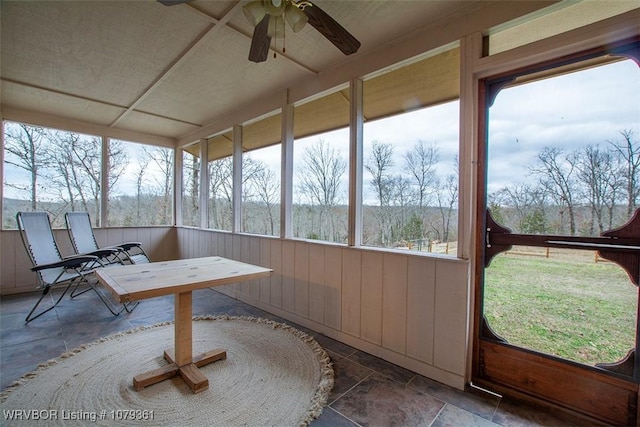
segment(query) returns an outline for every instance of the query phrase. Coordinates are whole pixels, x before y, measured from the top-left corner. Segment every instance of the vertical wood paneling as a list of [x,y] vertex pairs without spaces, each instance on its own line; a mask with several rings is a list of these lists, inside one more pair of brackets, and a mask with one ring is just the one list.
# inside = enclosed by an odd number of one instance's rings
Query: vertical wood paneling
[[[242,261],[243,251],[242,243],[245,237],[241,235],[235,234],[231,234],[232,240],[232,259]],[[245,289],[244,286],[246,286],[246,282],[240,282],[233,285],[235,291],[244,294],[243,290]]]
[[343,250],[342,289],[342,324],[341,330],[355,336],[360,336],[361,330],[360,324],[361,310],[361,251],[350,249]]
[[407,281],[408,285],[407,306],[407,355],[429,363],[433,362],[434,317],[435,313],[435,282],[436,260],[431,258],[423,257],[410,257],[408,261],[408,274]]
[[242,261],[242,241],[244,237],[245,236],[235,234],[231,234],[232,246],[232,259],[240,261]]
[[233,236],[230,234],[225,233],[221,233],[224,237],[225,244],[224,251],[224,257],[232,259],[233,257]]
[[197,233],[197,230],[191,229],[189,231],[188,250],[188,254],[189,258],[193,258],[196,257],[197,251],[197,238],[200,233]]
[[199,237],[198,246],[198,254],[205,254],[203,255],[196,255],[196,257],[199,256],[205,256],[209,254],[209,250],[210,238],[208,231],[204,233],[198,233]]
[[406,349],[407,289],[407,257],[401,255],[391,254],[385,254],[383,258],[383,281],[382,304],[382,346],[400,353],[404,353]]
[[[241,235],[239,237],[239,241],[240,251],[238,260],[247,263],[251,263],[251,239],[249,236]],[[241,293],[249,297],[252,295],[251,289],[256,287],[255,286],[252,281],[243,281],[239,283],[239,289]]]
[[434,365],[448,371],[465,373],[466,347],[466,334],[468,298],[467,293],[467,270],[462,268],[453,268],[454,264],[443,260],[437,260],[435,284],[434,352]]
[[3,289],[8,289],[13,288],[22,283],[18,282],[18,278],[16,272],[18,250],[22,251],[27,265],[29,264],[28,257],[26,251],[17,231],[12,233],[2,232],[0,239],[0,252],[2,256],[0,260],[2,267],[0,270],[0,282]]
[[282,308],[282,290],[283,282],[282,259],[282,240],[270,240],[270,268],[274,269],[270,279],[270,303],[277,308]]
[[343,265],[342,260],[344,250],[338,247],[326,246],[324,253],[324,324],[335,329],[340,330],[342,326],[342,275]]
[[220,256],[226,257],[226,242],[225,235],[222,233],[215,232],[217,233],[214,233],[216,239],[217,251],[217,255]]
[[163,240],[160,244],[167,247],[163,253],[164,255],[163,260],[180,259],[180,250],[177,230],[172,228],[168,228],[166,234],[169,240]]
[[[257,264],[261,266],[271,268],[271,241],[268,239],[260,239],[259,242],[260,247],[259,252],[259,261]],[[271,281],[271,277],[267,277],[259,279],[259,298],[261,302],[269,304],[270,300],[271,291],[270,287]]]
[[[249,246],[247,262],[256,265],[260,265],[260,240],[255,236],[250,236],[247,238]],[[260,298],[260,279],[256,279],[248,282],[249,286],[249,295],[252,299],[257,300]]]
[[56,229],[54,232],[54,237],[57,243],[59,250],[63,257],[73,255],[75,254],[75,251],[66,230]]
[[362,338],[377,345],[381,345],[382,341],[382,293],[383,254],[378,252],[364,252],[362,256],[362,290],[361,295],[362,301],[361,318]]
[[158,229],[154,228],[149,230],[149,239],[148,243],[142,246],[145,251],[155,248],[155,255],[153,258],[148,252],[147,255],[153,260],[162,260],[166,259],[165,254],[168,249],[168,245],[169,241],[166,238],[166,244],[161,243],[165,240],[165,233],[164,229]]
[[282,241],[282,309],[292,312],[295,312],[295,244],[291,241]]
[[[128,240],[124,238],[124,233],[123,229],[117,228],[110,228],[108,229],[101,229],[95,230],[96,239],[100,247],[101,246],[115,246],[124,242]],[[151,248],[148,249],[151,250]]]
[[324,323],[325,292],[325,247],[321,245],[310,245],[309,250],[309,318],[317,322]]
[[295,242],[295,313],[304,317],[309,317],[309,244],[302,242]]

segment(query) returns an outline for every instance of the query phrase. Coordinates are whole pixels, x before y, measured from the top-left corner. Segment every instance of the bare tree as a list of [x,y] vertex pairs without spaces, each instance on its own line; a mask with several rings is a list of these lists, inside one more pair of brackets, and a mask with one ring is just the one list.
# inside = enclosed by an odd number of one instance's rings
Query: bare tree
[[211,228],[229,230],[231,229],[232,213],[233,181],[233,158],[230,156],[208,162],[209,182],[209,225]]
[[145,159],[138,164],[138,169],[136,173],[136,224],[140,224],[142,206],[142,202],[145,178],[147,168],[149,164]]
[[199,212],[200,158],[185,151],[183,154],[183,184],[184,188],[183,209],[183,221],[185,225],[195,226],[199,226]]
[[[49,165],[52,173],[51,178],[63,201],[68,203],[68,209],[74,210],[83,210],[89,212],[94,219],[96,225],[99,225],[101,207],[100,202],[102,187],[101,183],[102,161],[102,139],[70,132],[60,131],[53,131],[49,151]],[[113,140],[108,146],[108,175],[109,187],[113,187],[123,173],[127,162],[126,154],[123,150],[120,142]]]
[[[264,231],[266,234],[275,235],[276,225],[278,214],[277,206],[279,200],[280,188],[279,179],[276,173],[266,165],[257,171],[248,181],[246,186],[251,188],[250,193],[252,195],[251,199],[256,199],[264,208],[264,220],[266,224]],[[247,223],[245,230],[250,232],[252,225]],[[244,216],[246,209],[243,209]]]
[[[603,151],[598,147],[589,145],[575,153],[575,165],[577,173],[577,177],[582,184],[585,192],[585,197],[588,201],[591,212],[589,235],[596,234],[595,226],[597,222],[597,232],[600,233],[612,227],[613,210],[619,192],[620,182],[613,156],[610,152]],[[605,219],[607,223],[605,228]]]
[[379,209],[376,214],[378,220],[379,232],[379,243],[383,246],[387,246],[391,243],[390,228],[390,212],[389,208],[392,195],[393,183],[393,179],[392,170],[394,166],[393,155],[393,146],[373,140],[371,152],[364,165],[365,169],[371,174],[371,185],[377,197],[379,204]]
[[[516,184],[504,187],[489,196],[491,206],[507,206],[512,208],[515,212],[515,219],[514,224],[507,222],[509,218],[504,218],[505,223],[503,225],[513,228],[518,232],[525,233],[530,233],[543,232],[544,228],[537,227],[533,229],[530,225],[530,220],[536,212],[544,213],[546,193],[545,189],[539,185],[526,184]],[[492,213],[495,213],[492,208]],[[494,216],[494,219],[499,219]]]
[[142,148],[145,156],[151,160],[158,168],[161,174],[154,175],[154,179],[159,189],[161,199],[159,208],[156,213],[157,217],[156,223],[161,224],[168,224],[171,218],[173,194],[172,196],[173,180],[173,150],[159,147],[145,147]]
[[302,161],[299,188],[300,192],[306,197],[310,204],[319,206],[319,236],[326,240],[336,240],[339,234],[336,228],[336,224],[331,216],[326,214],[337,205],[340,199],[341,181],[347,167],[346,161],[340,157],[338,152],[323,140],[321,139],[305,149]]
[[562,221],[564,214],[566,208],[569,218],[570,235],[575,235],[576,231],[576,221],[574,193],[576,189],[574,174],[574,165],[569,157],[561,157],[563,149],[546,147],[538,154],[538,160],[539,166],[530,168],[530,172],[538,177],[540,183],[555,200],[560,207],[561,225],[560,223],[561,232],[563,226]]
[[420,139],[414,146],[412,150],[406,153],[404,157],[407,169],[415,180],[418,207],[421,209],[428,204],[429,189],[433,188],[436,177],[434,168],[439,160],[438,148],[433,143],[429,144]]
[[5,149],[11,156],[5,156],[5,163],[16,167],[25,171],[29,174],[29,182],[26,184],[19,184],[16,182],[8,182],[4,185],[23,191],[27,191],[30,196],[31,210],[35,211],[37,206],[37,198],[38,178],[40,177],[41,171],[46,165],[46,159],[47,135],[46,130],[41,127],[31,126],[23,124],[19,124],[7,123],[5,137]]
[[622,142],[608,141],[613,148],[622,160],[621,174],[626,183],[627,201],[627,218],[630,218],[635,208],[639,206],[640,190],[640,145],[637,141],[633,142],[633,132],[630,130],[623,130],[619,132],[624,140]]
[[442,232],[442,239],[445,243],[449,241],[450,233],[450,228],[451,218],[458,200],[459,189],[458,188],[458,169],[459,171],[457,155],[454,161],[454,173],[447,175],[444,184],[441,188],[441,190],[436,192],[436,196],[438,200],[438,207],[440,212]]

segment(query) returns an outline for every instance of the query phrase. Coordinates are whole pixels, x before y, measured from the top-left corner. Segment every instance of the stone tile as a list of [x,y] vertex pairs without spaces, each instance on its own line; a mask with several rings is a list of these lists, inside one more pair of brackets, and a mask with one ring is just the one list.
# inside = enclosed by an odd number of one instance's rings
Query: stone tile
[[396,381],[403,384],[407,384],[416,374],[413,372],[367,353],[361,351],[357,351],[348,357],[349,359],[354,361]]
[[[109,321],[115,317],[104,304],[96,292],[92,290],[88,291],[73,298],[67,296],[56,306],[55,311],[59,319],[62,324],[82,323],[94,321]],[[118,310],[121,308],[121,304],[117,302],[103,289],[97,289],[106,300],[111,304],[113,309]]]
[[367,378],[335,402],[329,405],[334,409],[348,418],[363,426],[430,426],[444,405],[444,403],[413,388],[407,387],[379,374],[373,374]]
[[156,324],[159,323],[170,322],[174,320],[174,299],[172,295],[168,297],[161,297],[146,299],[140,302],[140,304],[130,313],[123,315],[133,327]]
[[328,353],[331,357],[334,371],[334,386],[329,396],[328,402],[330,403],[341,397],[345,393],[347,392],[368,376],[372,374],[374,371],[343,357],[329,351]]
[[81,323],[73,323],[63,324],[60,328],[62,332],[67,350],[72,350],[84,344],[88,344],[106,336],[132,329],[132,325],[124,318],[117,316],[108,320],[98,321],[89,321]]
[[310,423],[310,427],[355,427],[359,425],[355,423],[346,418],[329,407],[325,407],[321,415],[317,419]]
[[431,426],[432,427],[458,427],[462,426],[469,427],[498,427],[500,426],[484,418],[450,404],[446,404],[437,417]]
[[34,370],[41,364],[47,361],[58,357],[66,351],[65,343],[60,338],[50,338],[46,339],[25,341],[20,344],[4,347],[0,350],[0,387],[3,389],[17,380],[25,374]]
[[54,310],[28,323],[25,323],[25,313],[16,313],[3,316],[0,322],[0,348],[25,343],[23,342],[33,341],[51,338],[63,339],[63,333],[60,329],[61,325]]
[[333,339],[322,334],[317,333],[313,333],[313,335],[316,340],[324,349],[332,352],[344,357],[349,357],[357,351],[356,349],[348,345]]
[[495,396],[476,390],[461,391],[425,377],[421,375],[416,375],[410,382],[408,386],[413,387],[442,401],[472,413],[488,420],[492,419],[499,402],[499,397]]
[[[0,322],[2,321],[2,317],[14,314],[21,314],[24,319],[28,313],[33,307],[42,292],[27,293],[3,296],[0,299]],[[43,299],[42,304],[46,309],[47,304],[52,304],[51,295],[59,296],[63,289],[56,289],[58,290],[50,291]]]
[[602,424],[576,417],[570,415],[557,409],[529,404],[513,399],[503,397],[494,416],[493,421],[504,427],[529,427],[533,426],[556,427],[580,427],[601,426]]

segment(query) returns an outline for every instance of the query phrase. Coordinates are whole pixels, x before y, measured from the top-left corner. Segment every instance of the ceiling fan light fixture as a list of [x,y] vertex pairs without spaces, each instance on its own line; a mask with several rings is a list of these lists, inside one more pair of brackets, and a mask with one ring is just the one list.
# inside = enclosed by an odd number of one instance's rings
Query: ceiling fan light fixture
[[285,38],[285,24],[283,16],[272,16],[269,22],[268,31],[268,35],[272,38]]
[[300,9],[292,4],[286,4],[284,16],[289,26],[290,26],[294,33],[296,33],[303,29],[308,21],[308,16]]
[[280,17],[283,15],[285,8],[285,3],[281,0],[263,0],[263,6],[266,13],[274,17]]
[[264,17],[266,15],[266,11],[261,0],[256,0],[258,1],[253,1],[247,4],[243,7],[243,11],[245,16],[251,25],[255,27]]

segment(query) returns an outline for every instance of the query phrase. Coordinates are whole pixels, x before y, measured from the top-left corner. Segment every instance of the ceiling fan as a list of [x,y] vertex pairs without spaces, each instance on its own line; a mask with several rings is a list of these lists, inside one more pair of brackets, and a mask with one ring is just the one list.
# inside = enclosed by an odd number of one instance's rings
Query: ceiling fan
[[[249,60],[257,63],[265,61],[267,58],[272,37],[283,38],[285,31],[285,20],[294,33],[299,31],[308,23],[312,26],[346,55],[354,54],[362,44],[335,20],[314,3],[307,0],[254,0],[245,5],[243,9],[245,16],[254,27],[249,55]],[[163,4],[169,6],[187,2],[192,0],[157,0]]]
[[272,37],[284,37],[285,27],[285,20],[294,32],[300,31],[307,22],[311,25],[346,55],[357,52],[360,46],[360,42],[335,20],[314,3],[306,0],[257,0],[249,3],[243,7],[245,15],[254,28],[249,58],[252,62],[261,62],[266,60]]

